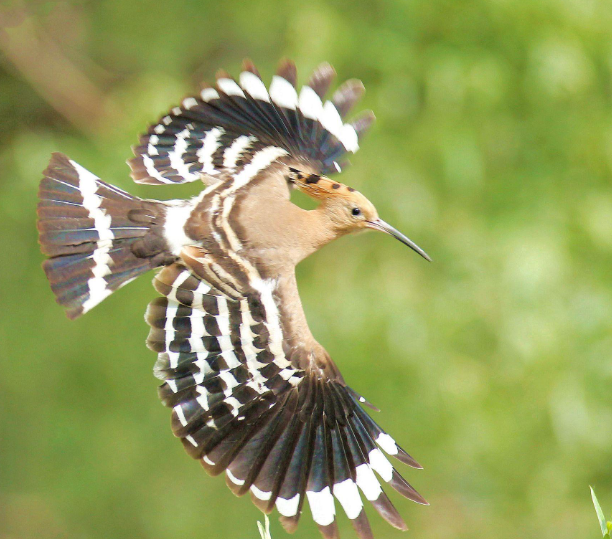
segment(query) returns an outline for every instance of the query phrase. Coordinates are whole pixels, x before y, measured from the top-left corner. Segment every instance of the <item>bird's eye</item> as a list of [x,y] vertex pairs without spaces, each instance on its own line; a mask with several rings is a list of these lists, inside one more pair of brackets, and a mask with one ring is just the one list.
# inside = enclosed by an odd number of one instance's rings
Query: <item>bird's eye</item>
[[351,212],[353,216],[359,216],[361,214],[361,210],[358,208],[356,207],[352,209],[352,212]]

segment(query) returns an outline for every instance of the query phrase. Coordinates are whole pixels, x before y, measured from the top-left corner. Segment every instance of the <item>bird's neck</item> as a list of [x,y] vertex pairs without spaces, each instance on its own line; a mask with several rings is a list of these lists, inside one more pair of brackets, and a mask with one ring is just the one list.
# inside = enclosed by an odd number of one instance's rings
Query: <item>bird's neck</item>
[[276,276],[274,293],[280,313],[283,326],[284,350],[285,354],[302,369],[313,370],[323,373],[326,377],[338,380],[342,380],[340,373],[324,347],[314,338],[308,325],[299,294],[294,271],[286,271]]
[[243,230],[248,230],[247,248],[243,255],[254,260],[257,266],[265,269],[264,273],[271,277],[281,273],[292,272],[298,263],[341,235],[335,228],[330,218],[321,206],[313,210],[305,210],[287,201],[276,206],[271,204],[261,213],[257,213],[257,220],[250,218],[251,213],[245,213],[241,225]]
[[316,209],[304,212],[301,226],[295,229],[296,239],[302,255],[300,260],[302,260],[320,249],[332,241],[344,235],[344,232],[339,231],[334,225],[324,204],[320,204]]

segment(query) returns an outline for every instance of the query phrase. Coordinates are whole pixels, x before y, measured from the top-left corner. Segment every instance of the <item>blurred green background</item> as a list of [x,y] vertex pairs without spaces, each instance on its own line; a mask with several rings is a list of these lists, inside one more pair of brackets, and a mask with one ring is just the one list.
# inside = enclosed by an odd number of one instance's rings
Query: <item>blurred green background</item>
[[[583,539],[599,533],[587,486],[593,484],[605,509],[612,505],[612,8],[608,0],[356,0],[285,2],[279,0],[30,2],[3,0],[0,4],[0,250],[2,257],[0,276],[0,539],[61,538],[255,538],[258,513],[247,498],[235,499],[220,478],[209,478],[169,431],[169,411],[158,403],[152,369],[154,354],[145,348],[144,307],[155,295],[146,276],[113,296],[81,320],[69,322],[54,301],[43,274],[35,226],[36,187],[52,151],[62,151],[102,178],[141,196],[165,198],[192,196],[199,186],[147,187],[131,183],[125,162],[140,132],[221,67],[237,76],[243,56],[252,58],[268,81],[280,56],[295,59],[303,81],[318,62],[330,61],[342,79],[360,77],[368,88],[362,108],[373,108],[378,120],[341,180],[363,191],[378,207],[381,215],[424,247],[436,261],[430,265],[388,237],[371,233],[339,240],[299,266],[300,288],[313,333],[327,347],[350,384],[384,410],[375,419],[426,467],[424,472],[398,467],[432,505],[424,508],[390,495],[412,530],[401,535],[370,511],[375,537]],[[307,508],[295,538],[318,538]],[[342,537],[355,537],[346,518],[340,517]],[[272,537],[287,537],[274,517]]]

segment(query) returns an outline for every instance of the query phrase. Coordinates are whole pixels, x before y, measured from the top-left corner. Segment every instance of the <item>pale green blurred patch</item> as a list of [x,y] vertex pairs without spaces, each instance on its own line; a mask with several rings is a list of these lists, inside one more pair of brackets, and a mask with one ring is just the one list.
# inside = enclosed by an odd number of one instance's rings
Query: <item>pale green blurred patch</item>
[[[220,477],[210,479],[171,436],[168,411],[158,403],[152,369],[154,354],[145,348],[144,306],[156,295],[147,276],[117,293],[81,320],[69,322],[55,303],[41,270],[35,223],[37,183],[52,151],[62,151],[104,179],[143,197],[175,198],[195,195],[199,186],[147,187],[132,183],[125,162],[141,131],[222,67],[237,76],[243,56],[250,56],[268,81],[280,56],[296,60],[301,82],[318,62],[331,61],[341,79],[362,78],[367,89],[362,108],[373,108],[378,120],[341,180],[368,195],[385,219],[420,244],[435,260],[430,265],[390,238],[372,232],[339,240],[298,267],[301,294],[313,333],[338,363],[348,383],[383,410],[374,416],[425,468],[423,472],[397,467],[432,504],[425,508],[390,495],[418,539],[575,539],[592,533],[593,510],[583,493],[589,483],[608,493],[612,487],[612,37],[612,3],[598,0],[315,0],[311,2],[179,0],[171,2],[101,0],[96,2],[13,0],[0,4],[0,251],[3,257],[0,274],[0,538],[165,539],[169,537],[252,538],[261,515],[247,499],[235,499]],[[405,537],[368,511],[376,538]],[[295,539],[318,537],[307,507]],[[340,516],[341,537],[355,537],[349,521]],[[276,539],[286,534],[274,517],[271,531]]]

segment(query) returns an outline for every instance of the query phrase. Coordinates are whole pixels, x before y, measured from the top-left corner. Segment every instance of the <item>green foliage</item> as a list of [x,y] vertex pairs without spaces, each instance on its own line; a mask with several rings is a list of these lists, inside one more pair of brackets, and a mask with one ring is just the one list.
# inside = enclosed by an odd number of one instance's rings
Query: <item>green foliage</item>
[[269,519],[267,515],[264,515],[264,522],[263,526],[258,520],[257,524],[258,530],[260,534],[261,539],[272,539],[270,531],[270,524]]
[[607,521],[602,510],[598,500],[591,486],[590,488],[591,494],[592,499],[595,509],[600,525],[601,531],[604,538],[610,538],[610,532],[612,529],[612,522]]
[[[2,314],[0,328],[0,537],[24,539],[65,537],[95,539],[202,537],[211,539],[252,537],[260,512],[246,499],[234,498],[221,477],[209,478],[169,432],[169,411],[158,403],[143,311],[155,294],[147,277],[130,284],[80,320],[70,323],[55,304],[43,274],[34,221],[37,185],[52,151],[62,151],[107,181],[144,197],[173,198],[195,195],[199,186],[149,187],[131,183],[125,163],[140,131],[222,67],[237,76],[243,56],[250,56],[268,81],[281,55],[296,60],[301,82],[318,62],[331,61],[341,78],[360,77],[368,88],[362,107],[374,109],[378,119],[342,180],[371,198],[383,218],[421,245],[435,260],[431,265],[388,237],[373,232],[337,241],[300,265],[298,278],[311,329],[340,367],[348,383],[383,410],[376,418],[425,468],[424,472],[397,467],[432,504],[425,508],[390,495],[417,539],[573,539],[589,535],[593,511],[584,498],[585,484],[612,488],[611,376],[612,372],[612,2],[597,0],[315,0],[305,2],[217,0],[50,2],[12,0],[0,6],[0,233]],[[369,511],[376,538],[406,538]],[[54,65],[48,55],[57,50],[92,86]],[[307,509],[294,539],[315,538],[318,534]],[[341,537],[355,537],[348,520],[340,517]],[[286,536],[274,515],[271,528],[276,539]]]

